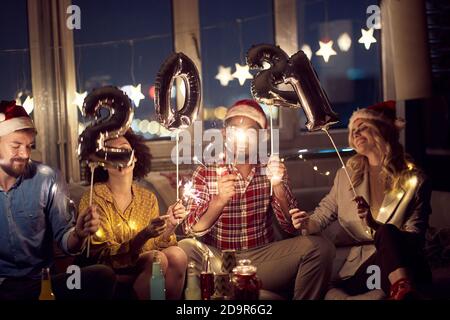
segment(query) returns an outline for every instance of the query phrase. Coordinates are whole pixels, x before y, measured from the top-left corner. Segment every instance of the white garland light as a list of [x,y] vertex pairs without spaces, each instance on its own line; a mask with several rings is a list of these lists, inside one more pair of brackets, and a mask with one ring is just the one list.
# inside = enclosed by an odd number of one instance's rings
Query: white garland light
[[223,86],[227,86],[229,82],[233,80],[234,78],[232,74],[231,73],[231,67],[225,67],[222,65],[221,64],[218,68],[218,72],[216,76],[215,75],[215,79],[219,80],[220,84]]
[[247,79],[253,79],[253,77],[249,71],[249,66],[247,65],[243,65],[243,66],[237,63],[235,63],[236,71],[231,75],[235,78],[238,79],[239,82],[242,87]]
[[352,42],[352,41],[348,33],[346,32],[345,32],[341,34],[337,40],[338,45],[341,51],[346,52],[350,49]]
[[141,84],[136,85],[138,86],[128,85],[121,87],[121,90],[125,92],[127,95],[133,102],[136,107],[139,107],[140,100],[144,99],[145,97],[142,93],[141,88]]
[[368,30],[361,29],[362,36],[361,37],[358,41],[360,43],[365,45],[366,50],[369,50],[372,43],[376,43],[377,42],[375,37],[373,35],[374,30],[373,28],[369,28]]
[[26,110],[27,114],[31,114],[33,112],[34,108],[34,99],[32,97],[28,96],[27,97],[23,104],[23,108]]
[[73,100],[73,104],[75,104],[79,109],[81,113],[82,111],[84,100],[85,99],[87,95],[87,91],[86,91],[82,93],[75,92],[75,99]]
[[333,46],[333,41],[331,40],[327,41],[329,42],[325,42],[319,41],[320,48],[316,53],[317,56],[322,56],[325,62],[328,63],[330,56],[335,55],[337,54],[335,50],[331,47]]
[[307,44],[304,44],[301,48],[301,49],[305,54],[308,58],[310,61],[312,56],[312,51],[311,47]]

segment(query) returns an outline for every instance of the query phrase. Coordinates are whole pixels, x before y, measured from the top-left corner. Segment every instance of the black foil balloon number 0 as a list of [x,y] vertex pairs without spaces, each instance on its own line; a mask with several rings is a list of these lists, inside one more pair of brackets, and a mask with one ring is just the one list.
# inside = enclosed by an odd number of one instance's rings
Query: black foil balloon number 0
[[[302,50],[290,57],[278,46],[267,44],[259,44],[251,47],[247,54],[247,63],[251,69],[263,69],[265,62],[270,64],[270,68],[261,71],[257,74],[252,82],[251,88],[253,97],[262,103],[292,108],[298,108],[302,107],[308,120],[306,126],[309,131],[313,131],[328,128],[329,126],[338,122],[338,116],[331,108],[328,97],[321,86],[317,76],[309,60]],[[290,91],[280,90],[277,86],[283,83],[289,84],[293,87],[294,91]]]
[[[85,99],[83,105],[83,116],[95,117],[95,121],[84,130],[79,137],[78,152],[79,159],[100,164],[100,165],[109,164],[118,168],[131,166],[134,157],[134,151],[126,149],[108,147],[104,144],[107,140],[123,136],[130,126],[133,118],[134,113],[132,105],[130,100],[126,94],[116,87],[112,86],[106,86],[93,90]],[[102,109],[107,110],[109,114],[105,117],[100,114]]]
[[[155,107],[159,122],[169,130],[182,129],[190,126],[195,120],[198,113],[201,97],[201,84],[198,70],[192,60],[182,53],[173,53],[163,63],[157,75],[155,86]],[[176,105],[172,104],[171,92],[175,79],[180,77],[183,81],[186,89],[184,103],[181,109],[178,109]]]

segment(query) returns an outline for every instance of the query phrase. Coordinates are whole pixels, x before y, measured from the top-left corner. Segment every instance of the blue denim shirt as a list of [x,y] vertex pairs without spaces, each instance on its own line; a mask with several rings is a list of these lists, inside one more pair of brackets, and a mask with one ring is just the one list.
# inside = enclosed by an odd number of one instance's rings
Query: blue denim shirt
[[39,278],[42,268],[49,267],[53,261],[53,239],[62,250],[67,253],[67,243],[68,237],[74,226],[75,220],[74,207],[67,195],[67,185],[54,170],[45,165],[31,161],[23,175],[19,177],[13,187],[7,192],[0,189],[0,285],[3,278],[22,277]]

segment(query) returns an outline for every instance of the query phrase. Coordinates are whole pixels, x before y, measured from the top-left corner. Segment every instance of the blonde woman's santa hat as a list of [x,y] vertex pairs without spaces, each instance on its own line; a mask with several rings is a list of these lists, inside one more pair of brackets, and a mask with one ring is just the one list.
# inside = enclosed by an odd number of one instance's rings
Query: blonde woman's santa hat
[[36,130],[33,122],[31,118],[22,106],[16,105],[15,101],[0,101],[0,137],[7,135],[15,131],[25,129],[32,129]]
[[226,112],[225,120],[238,116],[246,117],[251,119],[258,123],[262,129],[267,129],[267,119],[265,114],[262,108],[256,101],[249,99],[243,99],[245,100],[240,100],[233,104],[233,106]]
[[354,111],[349,121],[349,129],[351,133],[353,127],[356,120],[361,119],[365,119],[379,121],[389,125],[395,126],[399,131],[405,127],[405,123],[404,119],[396,117],[396,102],[392,100],[387,101],[372,105],[366,108],[360,109]]

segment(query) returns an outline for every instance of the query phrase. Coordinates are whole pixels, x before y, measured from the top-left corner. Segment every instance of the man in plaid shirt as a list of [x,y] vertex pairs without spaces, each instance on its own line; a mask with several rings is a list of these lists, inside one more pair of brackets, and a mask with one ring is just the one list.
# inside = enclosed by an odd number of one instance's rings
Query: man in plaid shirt
[[[259,141],[249,141],[245,148],[246,162],[233,165],[211,165],[198,167],[192,175],[196,198],[189,200],[187,208],[188,215],[183,222],[184,233],[191,236],[199,237],[201,241],[191,238],[180,241],[179,246],[184,249],[190,259],[195,261],[199,272],[202,268],[204,253],[208,254],[212,271],[221,272],[221,251],[227,249],[236,249],[236,259],[250,259],[258,269],[258,276],[262,281],[263,289],[296,299],[317,299],[321,298],[328,283],[331,272],[331,267],[334,256],[334,246],[327,240],[319,236],[297,236],[297,231],[293,226],[289,210],[297,208],[297,202],[290,189],[285,167],[278,157],[271,157],[266,168],[260,163],[252,164],[248,159],[249,145]],[[257,102],[250,100],[237,101],[228,111],[225,120],[226,128],[253,129],[267,129],[267,120],[264,112]],[[282,230],[294,236],[285,240],[275,241],[272,214],[273,212]],[[271,197],[271,184],[274,190]]]

